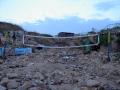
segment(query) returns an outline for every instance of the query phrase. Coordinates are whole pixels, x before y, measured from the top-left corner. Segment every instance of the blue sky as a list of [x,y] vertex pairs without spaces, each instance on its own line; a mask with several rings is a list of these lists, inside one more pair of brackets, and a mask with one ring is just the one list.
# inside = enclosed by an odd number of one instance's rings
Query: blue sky
[[[120,1],[118,0],[0,0],[0,21],[5,21],[15,23],[20,25],[24,28],[28,30],[30,30],[45,33],[49,33],[53,34],[57,33],[61,31],[76,32],[76,33],[81,32],[79,33],[88,31],[93,27],[94,27],[98,29],[103,28],[105,25],[113,23],[118,22],[120,21],[120,11],[119,13],[120,5]],[[96,24],[97,22],[97,26]]]

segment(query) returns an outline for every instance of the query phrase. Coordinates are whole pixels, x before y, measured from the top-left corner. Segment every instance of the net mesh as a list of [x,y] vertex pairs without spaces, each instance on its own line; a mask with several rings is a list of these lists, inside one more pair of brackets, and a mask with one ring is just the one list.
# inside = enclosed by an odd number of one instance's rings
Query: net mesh
[[79,36],[65,37],[50,37],[38,36],[28,35],[24,35],[23,40],[23,44],[27,46],[38,47],[53,48],[67,48],[82,47],[91,46],[98,45],[99,43],[99,35],[97,34],[93,34],[91,35]]

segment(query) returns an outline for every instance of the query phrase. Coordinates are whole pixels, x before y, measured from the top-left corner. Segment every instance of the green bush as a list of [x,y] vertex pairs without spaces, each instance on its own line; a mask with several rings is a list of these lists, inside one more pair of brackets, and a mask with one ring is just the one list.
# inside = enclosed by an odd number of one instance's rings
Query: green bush
[[108,35],[106,34],[100,34],[100,45],[105,46],[107,46],[108,42]]
[[[108,33],[104,34],[100,34],[100,45],[105,46],[109,45],[108,44]],[[113,39],[112,36],[110,37],[112,42]]]

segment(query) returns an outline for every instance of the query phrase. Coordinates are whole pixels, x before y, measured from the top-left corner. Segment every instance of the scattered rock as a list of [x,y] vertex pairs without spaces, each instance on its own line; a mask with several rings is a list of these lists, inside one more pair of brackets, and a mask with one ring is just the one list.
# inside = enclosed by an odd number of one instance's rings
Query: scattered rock
[[38,87],[33,87],[28,90],[42,90]]
[[19,67],[18,65],[13,64],[8,66],[10,67],[8,68],[12,68],[13,69]]
[[7,76],[9,79],[13,79],[18,77],[18,74],[16,73],[8,73]]
[[38,79],[33,81],[35,82],[34,83],[37,85],[45,84],[43,83],[45,82]]
[[33,77],[35,79],[37,79],[44,80],[44,79],[43,75],[39,72],[36,72]]
[[107,90],[103,87],[101,86],[96,89],[98,90]]
[[2,78],[2,77],[1,75],[0,78],[0,82]]
[[73,90],[80,90],[80,88],[78,87],[74,87]]
[[120,84],[120,80],[117,80],[117,83]]
[[0,64],[3,64],[3,60],[0,59]]
[[93,87],[81,87],[80,90],[97,90],[97,88]]
[[11,90],[18,90],[16,89],[8,89]]
[[26,66],[29,67],[30,67],[34,65],[34,63],[30,63]]
[[[120,82],[119,77],[120,79],[120,75],[119,71],[120,71],[118,62],[114,61],[104,64],[101,61],[101,56],[98,55],[101,53],[96,53],[85,55],[81,53],[78,52],[79,50],[76,52],[77,51],[73,49],[67,50],[56,50],[50,49],[52,50],[46,49],[46,51],[42,50],[38,52],[40,53],[35,53],[30,56],[9,56],[9,59],[7,58],[4,63],[0,65],[0,85],[8,90],[49,90],[51,89],[46,89],[47,87],[52,89],[50,90],[106,90],[107,86],[105,85],[108,84],[113,88],[120,90]],[[47,62],[49,61],[47,60],[56,61],[56,63]],[[100,88],[99,88],[100,86],[105,88],[106,89]],[[65,55],[63,52],[64,51],[67,53]],[[79,87],[84,86],[82,89]],[[65,62],[66,63],[61,63],[61,62]],[[75,55],[72,54],[76,53]],[[105,56],[104,53],[103,56]],[[67,60],[67,62],[64,61]]]
[[7,85],[7,88],[12,89],[16,89],[19,85],[19,83],[14,80],[10,80]]
[[32,83],[28,81],[25,81],[23,85],[18,88],[18,90],[28,90],[31,86],[32,88]]
[[0,85],[0,90],[6,90],[6,88]]
[[116,69],[117,70],[111,70],[113,71],[109,74],[116,76],[120,76],[120,71]]
[[87,80],[87,86],[90,87],[95,87],[100,85],[100,82],[96,81],[98,80],[93,80],[89,79],[91,80]]
[[3,78],[0,83],[1,85],[6,86],[9,81],[9,79],[7,78]]
[[49,85],[50,90],[74,90],[72,85],[68,84],[64,84],[60,85]]

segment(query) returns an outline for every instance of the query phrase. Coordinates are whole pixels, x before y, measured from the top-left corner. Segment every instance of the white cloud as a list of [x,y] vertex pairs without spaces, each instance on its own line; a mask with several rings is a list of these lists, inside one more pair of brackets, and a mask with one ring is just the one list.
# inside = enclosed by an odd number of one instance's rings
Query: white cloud
[[[95,7],[95,5],[99,3],[113,1],[111,0],[7,0],[2,3],[1,2],[0,8],[0,12],[2,12],[2,14],[0,14],[0,19],[3,20],[7,20],[19,23],[26,22],[33,22],[37,20],[41,20],[43,21],[47,18],[59,19],[64,18],[67,16],[76,16],[86,20],[93,19],[99,19],[108,18],[113,19],[117,16],[116,15],[117,12],[114,11],[114,9],[109,11],[104,14],[106,15],[102,15],[103,13],[103,11],[98,11]],[[115,13],[115,14],[112,14],[113,10]]]
[[[97,12],[96,10],[97,14],[95,17],[99,19],[109,19],[115,21],[120,20],[120,14],[119,10],[120,8],[120,4],[119,0],[113,0],[115,1],[111,0],[108,1],[106,0],[106,2],[97,3],[98,7],[96,5],[96,8]],[[100,6],[99,7],[99,5],[100,5]]]

